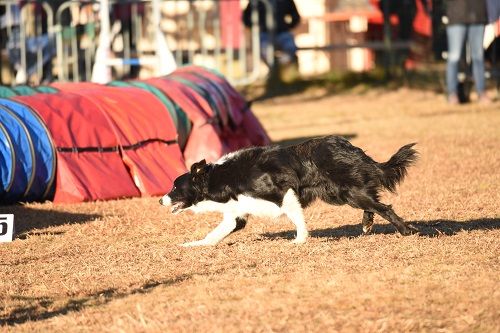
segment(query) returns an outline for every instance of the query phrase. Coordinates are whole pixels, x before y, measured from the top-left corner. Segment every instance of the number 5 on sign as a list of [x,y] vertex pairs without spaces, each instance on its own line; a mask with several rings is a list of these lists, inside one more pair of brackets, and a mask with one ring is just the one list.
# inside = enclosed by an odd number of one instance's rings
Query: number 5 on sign
[[12,214],[0,214],[0,242],[11,242],[13,239],[14,219],[14,215]]

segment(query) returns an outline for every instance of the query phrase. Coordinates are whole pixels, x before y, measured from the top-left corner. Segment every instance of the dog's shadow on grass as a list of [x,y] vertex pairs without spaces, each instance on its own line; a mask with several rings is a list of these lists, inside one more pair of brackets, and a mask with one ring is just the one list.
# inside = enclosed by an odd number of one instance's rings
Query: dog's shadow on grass
[[49,227],[74,224],[83,224],[93,221],[102,217],[100,214],[94,214],[67,212],[49,209],[40,209],[23,205],[12,205],[10,206],[1,206],[0,208],[4,213],[14,214],[15,235],[15,239],[24,239],[31,235],[51,234],[55,235],[63,233],[58,231],[50,232],[42,231]]
[[[441,220],[421,221],[408,221],[419,230],[419,236],[426,237],[451,236],[463,231],[486,230],[491,230],[500,229],[500,219],[496,218],[485,218],[466,221]],[[356,225],[346,225],[333,228],[319,229],[310,231],[310,236],[316,238],[326,238],[330,239],[351,238],[363,236],[361,224]],[[398,232],[391,224],[374,224],[371,234],[393,234]],[[284,231],[286,232],[268,233],[261,234],[266,239],[286,239],[291,240],[295,238],[295,231]]]

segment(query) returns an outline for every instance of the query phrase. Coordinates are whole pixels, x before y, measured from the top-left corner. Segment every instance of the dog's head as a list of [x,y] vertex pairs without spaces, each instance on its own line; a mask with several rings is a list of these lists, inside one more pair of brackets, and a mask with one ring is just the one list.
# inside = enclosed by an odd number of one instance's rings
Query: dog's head
[[171,206],[172,213],[179,213],[187,209],[203,199],[203,195],[206,193],[208,185],[208,172],[211,166],[204,160],[193,164],[190,171],[180,176],[175,180],[171,191],[160,199],[160,204],[166,206]]

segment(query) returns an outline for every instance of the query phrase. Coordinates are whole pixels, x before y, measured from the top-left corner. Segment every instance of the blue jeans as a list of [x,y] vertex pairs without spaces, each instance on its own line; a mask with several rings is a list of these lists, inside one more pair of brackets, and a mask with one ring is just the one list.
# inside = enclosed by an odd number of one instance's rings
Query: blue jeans
[[[295,43],[293,33],[286,31],[285,32],[277,33],[274,37],[274,45],[275,49],[280,51],[288,55],[292,59],[296,58],[297,47]],[[260,50],[262,59],[267,63],[266,59],[267,49],[268,46],[271,41],[270,34],[261,31],[260,36],[261,49]]]
[[483,42],[485,26],[481,24],[465,25],[467,24],[455,24],[447,26],[448,50],[447,68],[446,79],[448,94],[456,94],[458,85],[458,70],[463,44],[467,36],[467,38],[471,52],[473,76],[477,92],[480,94],[484,93],[485,89],[484,49],[483,48]]

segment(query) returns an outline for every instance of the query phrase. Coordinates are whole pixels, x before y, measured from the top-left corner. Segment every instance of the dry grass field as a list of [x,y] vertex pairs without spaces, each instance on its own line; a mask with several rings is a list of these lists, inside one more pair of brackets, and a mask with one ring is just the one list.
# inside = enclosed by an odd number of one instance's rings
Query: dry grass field
[[184,248],[177,244],[204,237],[218,222],[218,214],[196,215],[188,213],[174,216],[154,198],[133,199],[70,205],[36,204],[0,207],[0,213],[14,213],[18,235],[12,243],[0,244],[0,331],[27,332],[435,332],[500,332],[500,103],[484,106],[473,104],[452,107],[446,104],[443,97],[434,93],[404,89],[390,90],[351,91],[333,96],[318,88],[303,93],[254,103],[254,109],[275,142],[287,144],[318,135],[335,134],[346,136],[378,161],[385,161],[402,145],[416,141],[421,157],[395,195],[384,194],[383,202],[392,204],[397,213],[420,228],[422,234],[402,237],[385,221],[376,216],[374,233],[366,237],[361,234],[361,211],[346,207],[334,207],[318,202],[305,211],[311,236],[306,244],[291,245],[294,234],[292,223],[284,219],[273,221],[251,217],[247,228],[232,235],[216,247]]

